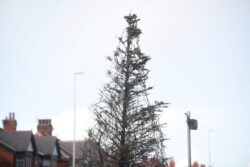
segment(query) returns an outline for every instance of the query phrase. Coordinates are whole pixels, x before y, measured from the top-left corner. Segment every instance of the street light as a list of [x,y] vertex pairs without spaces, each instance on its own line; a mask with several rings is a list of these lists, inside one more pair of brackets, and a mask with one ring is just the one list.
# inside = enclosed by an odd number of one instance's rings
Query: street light
[[185,113],[185,114],[187,118],[187,134],[188,150],[188,167],[191,167],[191,136],[190,131],[193,130],[197,130],[198,126],[198,124],[197,120],[193,119],[190,119],[190,112],[189,112]]
[[72,163],[72,167],[75,167],[75,156],[76,158],[75,151],[75,144],[76,128],[76,78],[78,75],[82,75],[84,73],[82,72],[77,72],[75,73],[74,74],[74,117],[73,130],[73,134],[74,132],[73,137],[73,150]]
[[209,166],[207,167],[212,167],[211,162],[211,133],[215,131],[210,129],[208,132],[208,140],[209,154]]

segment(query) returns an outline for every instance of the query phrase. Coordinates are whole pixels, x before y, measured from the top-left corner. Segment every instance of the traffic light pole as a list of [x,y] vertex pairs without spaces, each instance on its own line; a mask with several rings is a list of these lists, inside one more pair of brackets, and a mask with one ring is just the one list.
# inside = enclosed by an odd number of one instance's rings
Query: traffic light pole
[[191,158],[191,138],[190,131],[191,133],[189,122],[190,124],[190,112],[186,113],[185,113],[187,117],[187,138],[188,152],[188,167],[191,167],[191,161],[192,163]]

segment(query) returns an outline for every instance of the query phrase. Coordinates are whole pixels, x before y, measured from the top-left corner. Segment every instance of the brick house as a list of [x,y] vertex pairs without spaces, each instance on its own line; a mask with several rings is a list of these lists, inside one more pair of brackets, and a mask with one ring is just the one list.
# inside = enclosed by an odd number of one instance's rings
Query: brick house
[[16,129],[17,123],[14,113],[10,113],[8,118],[3,120],[3,129],[0,129],[0,166],[3,167],[70,167],[69,158],[65,158],[61,156],[61,150],[60,146],[59,141],[55,136],[52,136],[52,132],[53,128],[51,124],[51,120],[48,119],[44,120],[39,120],[37,128],[37,134],[33,135],[32,131],[17,131]]
[[10,166],[17,167],[33,167],[37,165],[37,149],[35,140],[32,131],[16,131],[17,121],[16,122],[14,113],[10,113],[8,119],[7,117],[4,121],[3,119],[3,127],[5,128],[0,130],[0,144],[1,142],[0,156],[1,166],[12,167]]
[[45,167],[57,167],[57,162],[60,158],[61,157],[60,152],[60,148],[57,137],[52,136],[41,136],[35,135],[35,139],[37,146],[38,153],[40,162],[40,166]]
[[35,139],[37,144],[38,152],[39,152],[40,166],[45,167],[68,167],[70,166],[69,159],[64,158],[66,157],[61,156],[61,147],[59,143],[59,139],[57,137],[53,136],[52,135],[53,127],[51,123],[51,119],[39,119],[38,122],[37,128],[37,132],[35,135]]
[[0,140],[2,145],[1,149],[0,158],[2,161],[3,166],[7,166],[26,167],[31,167],[36,166],[37,162],[37,152],[36,143],[33,135],[31,131],[20,131],[10,132],[0,131]]
[[14,166],[15,162],[14,159],[15,161],[14,156],[14,152],[15,152],[14,148],[1,141],[0,142],[0,166],[4,167],[13,166]]
[[[35,134],[35,138],[37,142],[38,146],[38,150],[44,153],[48,153],[46,157],[50,159],[50,164],[53,165],[55,164],[55,159],[57,155],[61,158],[57,158],[57,167],[71,167],[72,165],[73,141],[66,141],[60,140],[53,136],[52,135],[53,127],[51,123],[51,119],[39,119],[38,122],[37,129],[37,133]],[[76,141],[76,158],[75,163],[76,161],[76,167],[78,167],[82,166],[82,153],[85,146],[85,141]],[[46,148],[43,146],[47,144]],[[56,149],[58,150],[56,152],[55,148]],[[41,157],[40,155],[40,158],[45,159]],[[39,150],[41,149],[43,149],[44,150]],[[54,146],[54,151],[53,149]]]

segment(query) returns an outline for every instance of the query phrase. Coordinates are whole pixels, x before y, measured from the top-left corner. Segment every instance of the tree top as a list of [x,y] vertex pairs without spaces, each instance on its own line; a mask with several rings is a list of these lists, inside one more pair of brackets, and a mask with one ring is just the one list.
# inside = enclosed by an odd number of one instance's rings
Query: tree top
[[128,24],[127,31],[128,37],[135,38],[139,36],[142,32],[141,31],[137,26],[138,21],[140,21],[140,19],[138,19],[136,14],[129,14],[129,15],[124,17],[126,20]]

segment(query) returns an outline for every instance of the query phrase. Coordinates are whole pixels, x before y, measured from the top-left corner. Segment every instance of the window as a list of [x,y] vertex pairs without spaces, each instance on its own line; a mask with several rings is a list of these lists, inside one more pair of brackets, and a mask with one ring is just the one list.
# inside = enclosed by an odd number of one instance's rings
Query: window
[[16,161],[16,167],[25,167],[25,163],[24,159],[19,159],[19,157]]
[[4,161],[3,163],[2,161],[2,167],[9,167],[9,166],[8,162]]
[[50,167],[50,163],[49,160],[43,160],[42,165],[42,167]]
[[26,167],[32,167],[32,157],[30,156],[28,156],[26,160]]

